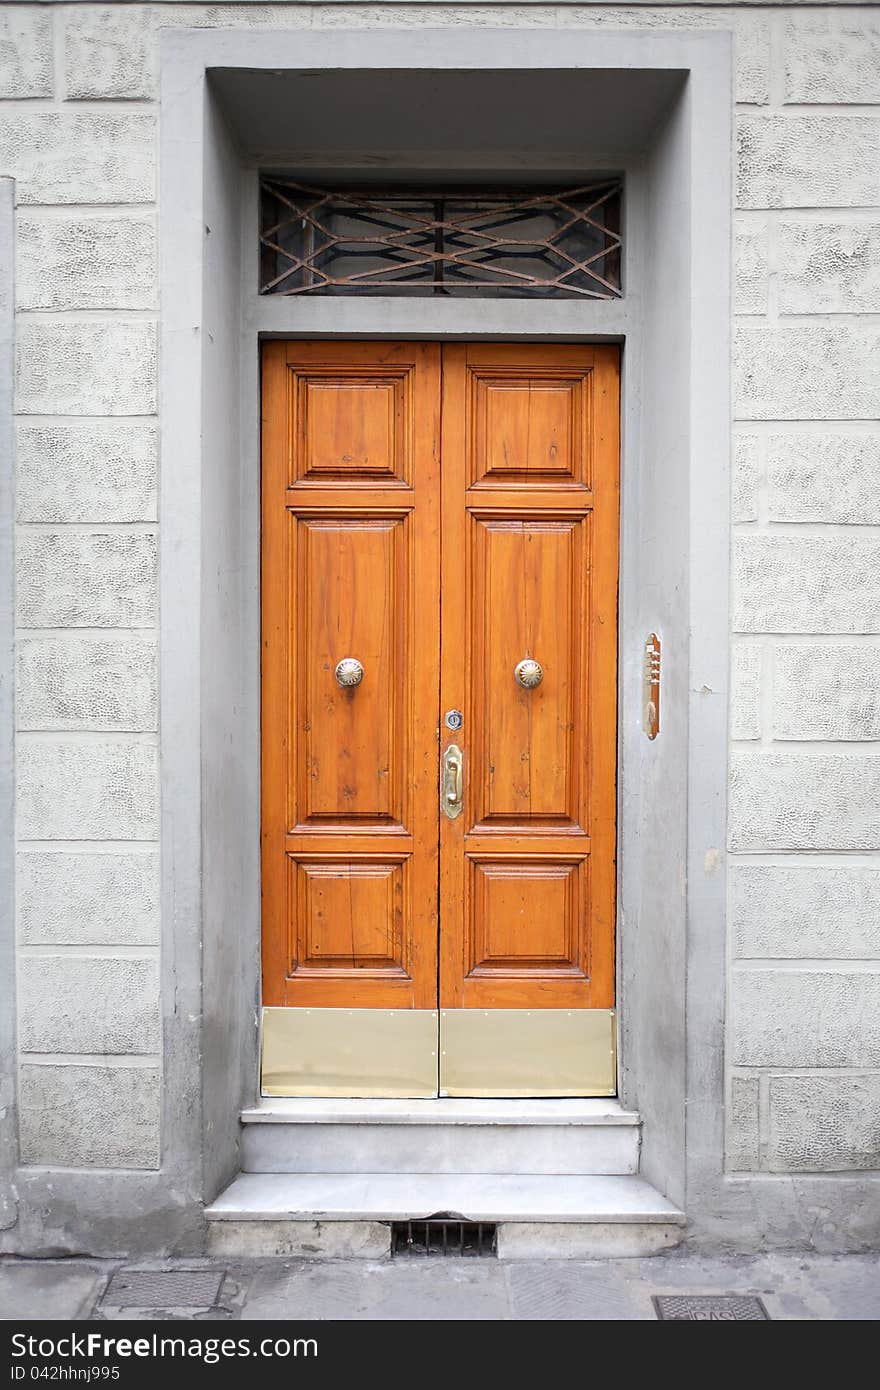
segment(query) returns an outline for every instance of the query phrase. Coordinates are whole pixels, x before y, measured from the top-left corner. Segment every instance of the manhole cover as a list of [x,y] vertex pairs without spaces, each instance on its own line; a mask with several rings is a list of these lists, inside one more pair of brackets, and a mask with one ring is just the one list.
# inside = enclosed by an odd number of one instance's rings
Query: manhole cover
[[101,1302],[116,1307],[157,1308],[188,1307],[209,1307],[215,1303],[225,1271],[202,1270],[146,1271],[119,1271],[114,1274]]
[[659,1320],[770,1320],[761,1298],[749,1295],[726,1295],[667,1295],[653,1296],[653,1302]]

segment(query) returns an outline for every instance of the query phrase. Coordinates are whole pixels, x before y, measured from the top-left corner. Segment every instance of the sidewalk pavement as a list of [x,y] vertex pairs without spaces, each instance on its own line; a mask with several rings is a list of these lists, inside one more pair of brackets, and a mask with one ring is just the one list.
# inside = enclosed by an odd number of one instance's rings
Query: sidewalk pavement
[[[818,1320],[874,1320],[880,1318],[880,1254],[837,1256],[799,1254],[711,1257],[676,1251],[650,1258],[582,1261],[500,1261],[494,1258],[403,1257],[384,1262],[345,1260],[338,1261],[197,1259],[113,1261],[74,1258],[42,1261],[0,1258],[0,1318],[7,1320],[335,1320],[655,1320],[652,1295],[757,1294],[771,1319]],[[690,1319],[707,1317],[705,1304],[677,1305],[671,1311]]]

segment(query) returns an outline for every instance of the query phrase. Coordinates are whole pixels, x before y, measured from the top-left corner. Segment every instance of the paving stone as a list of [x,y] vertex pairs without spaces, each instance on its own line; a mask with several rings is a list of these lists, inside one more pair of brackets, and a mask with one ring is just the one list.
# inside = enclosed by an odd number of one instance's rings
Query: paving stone
[[570,1267],[549,1261],[511,1263],[505,1266],[505,1275],[510,1293],[512,1317],[517,1320],[618,1320],[641,1319],[650,1316],[642,1309],[638,1309],[631,1290],[622,1280],[617,1270],[606,1262],[570,1262]]
[[0,1263],[0,1320],[41,1321],[73,1320],[83,1316],[89,1311],[100,1284],[99,1273],[87,1265],[66,1261],[62,1264],[5,1260]]
[[254,1280],[241,1319],[400,1320],[450,1321],[499,1319],[507,1316],[508,1302],[502,1267],[497,1260],[425,1258],[423,1264],[412,1257],[381,1264],[363,1261],[356,1267],[340,1263],[313,1261],[261,1270]]

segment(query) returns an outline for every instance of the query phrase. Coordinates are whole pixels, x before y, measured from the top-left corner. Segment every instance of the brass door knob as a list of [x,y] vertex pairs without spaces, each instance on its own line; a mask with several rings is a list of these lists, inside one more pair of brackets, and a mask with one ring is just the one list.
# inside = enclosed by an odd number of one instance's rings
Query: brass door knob
[[541,683],[544,674],[542,666],[535,659],[526,658],[517,663],[514,669],[514,676],[519,685],[525,689],[533,689]]
[[362,681],[364,674],[364,668],[361,662],[355,658],[347,657],[339,661],[335,668],[335,677],[340,687],[349,688],[358,686]]

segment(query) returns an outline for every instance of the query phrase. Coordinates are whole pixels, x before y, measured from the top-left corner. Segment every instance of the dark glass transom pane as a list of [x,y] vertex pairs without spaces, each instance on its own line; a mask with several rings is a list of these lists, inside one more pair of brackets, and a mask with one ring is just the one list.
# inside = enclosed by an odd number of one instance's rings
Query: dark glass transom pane
[[607,180],[564,190],[494,191],[459,191],[319,189],[278,177],[264,178],[261,187],[261,293],[290,295],[306,293],[345,294],[618,298],[621,292],[620,182]]

